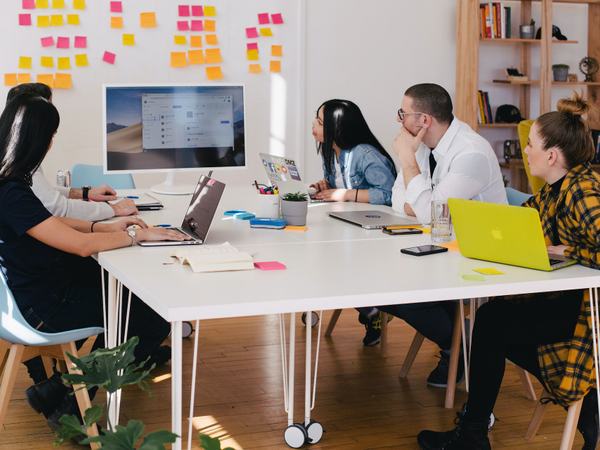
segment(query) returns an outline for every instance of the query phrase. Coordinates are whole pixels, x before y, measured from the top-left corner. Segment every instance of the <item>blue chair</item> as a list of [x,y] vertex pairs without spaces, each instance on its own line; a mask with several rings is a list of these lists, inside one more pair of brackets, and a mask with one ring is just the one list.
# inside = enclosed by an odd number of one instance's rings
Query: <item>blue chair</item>
[[[79,373],[71,363],[67,356],[67,353],[77,357],[79,353],[74,342],[94,337],[104,332],[100,327],[91,327],[56,333],[47,333],[36,330],[24,319],[8,286],[4,274],[0,270],[0,370],[1,374],[0,389],[0,428],[2,427],[15,383],[20,363],[38,356],[45,358],[55,358],[67,362],[67,370],[71,373]],[[74,389],[78,405],[82,415],[91,405],[87,390],[81,386],[75,385]],[[88,434],[97,434],[97,429],[95,425],[88,430]]]
[[75,188],[80,188],[87,185],[92,186],[98,186],[103,184],[107,184],[116,189],[135,189],[135,184],[133,178],[130,174],[114,174],[108,175],[103,173],[103,166],[80,164],[76,164],[72,167],[71,174],[71,186]]
[[527,200],[531,197],[531,194],[524,193],[515,189],[510,187],[506,187],[507,200],[509,205],[520,206]]

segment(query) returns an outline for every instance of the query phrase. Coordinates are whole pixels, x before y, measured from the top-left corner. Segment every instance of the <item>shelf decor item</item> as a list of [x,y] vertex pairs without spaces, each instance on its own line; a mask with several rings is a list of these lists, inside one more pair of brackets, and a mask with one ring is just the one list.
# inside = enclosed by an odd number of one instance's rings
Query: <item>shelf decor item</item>
[[553,64],[552,67],[553,76],[553,80],[557,82],[566,82],[568,78],[569,68],[569,66],[565,64]]
[[519,69],[515,68],[506,68],[507,79],[510,81],[521,82],[525,82],[529,80],[528,76],[520,72]]
[[585,75],[585,82],[595,82],[595,75],[599,69],[599,65],[598,60],[592,57],[587,56],[589,57],[585,57],[580,61],[579,66],[580,71]]
[[519,30],[521,39],[533,39],[535,34],[535,22],[532,18],[529,24],[520,25]]

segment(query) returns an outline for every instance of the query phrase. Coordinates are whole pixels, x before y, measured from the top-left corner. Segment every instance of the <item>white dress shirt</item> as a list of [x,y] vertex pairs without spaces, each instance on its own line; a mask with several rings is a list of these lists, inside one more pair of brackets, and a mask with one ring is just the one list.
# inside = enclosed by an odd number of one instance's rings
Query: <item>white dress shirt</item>
[[[489,143],[466,124],[455,118],[433,151],[423,144],[415,154],[421,174],[415,177],[405,186],[402,170],[399,170],[392,192],[392,208],[401,215],[406,216],[404,205],[408,202],[420,223],[431,223],[431,201],[445,201],[449,198],[463,198],[495,203],[507,203],[506,193],[497,157]],[[431,176],[429,167],[429,156],[432,151],[437,164]]]
[[32,180],[32,191],[40,200],[44,206],[52,215],[60,217],[67,217],[84,220],[94,221],[107,219],[114,216],[114,210],[110,205],[104,202],[88,202],[81,200],[67,198],[70,190],[69,188],[51,186],[40,167],[33,175]]

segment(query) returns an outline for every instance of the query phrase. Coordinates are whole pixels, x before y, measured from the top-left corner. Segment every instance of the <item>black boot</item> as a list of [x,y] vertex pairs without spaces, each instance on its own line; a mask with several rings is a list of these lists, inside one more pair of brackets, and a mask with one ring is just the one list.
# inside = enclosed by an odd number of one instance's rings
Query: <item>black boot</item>
[[34,385],[29,387],[26,391],[26,395],[28,403],[36,412],[41,413],[47,418],[58,406],[66,395],[69,390],[69,388],[63,384],[60,373],[55,372],[50,378]]
[[598,437],[598,429],[599,425],[598,414],[598,408],[597,393],[596,389],[591,389],[585,397],[582,406],[577,426],[584,439],[584,445],[582,450],[595,450]]
[[474,422],[470,421],[464,417],[459,417],[457,427],[451,431],[443,432],[436,432],[427,430],[419,432],[417,439],[421,450],[491,450],[491,446],[488,438],[488,421]]

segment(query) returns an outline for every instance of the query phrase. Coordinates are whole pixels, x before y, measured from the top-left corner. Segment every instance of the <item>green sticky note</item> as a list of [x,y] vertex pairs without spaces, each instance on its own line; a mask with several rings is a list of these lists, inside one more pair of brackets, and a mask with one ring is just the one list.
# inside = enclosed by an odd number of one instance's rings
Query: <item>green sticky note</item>
[[476,268],[472,271],[485,275],[501,275],[505,273],[495,268],[494,268]]
[[485,281],[485,277],[481,275],[475,274],[462,274],[462,279],[466,281]]

